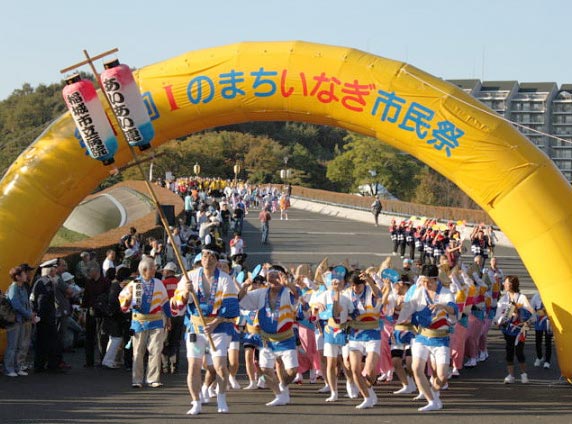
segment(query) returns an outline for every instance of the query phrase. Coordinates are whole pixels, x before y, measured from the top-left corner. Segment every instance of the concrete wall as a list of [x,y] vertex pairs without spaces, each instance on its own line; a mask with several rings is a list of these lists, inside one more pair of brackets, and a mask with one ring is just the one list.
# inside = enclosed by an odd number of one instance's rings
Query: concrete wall
[[[305,210],[330,216],[374,224],[374,219],[372,213],[368,210],[361,209],[317,202],[313,202],[292,197],[291,200],[291,206],[294,208]],[[399,222],[405,218],[403,216],[391,215],[383,213],[379,217],[379,225],[388,226],[391,224],[392,218]],[[496,245],[513,248],[514,247],[508,238],[501,231],[494,231],[497,238]],[[464,238],[469,236],[474,227],[467,225],[461,233]]]

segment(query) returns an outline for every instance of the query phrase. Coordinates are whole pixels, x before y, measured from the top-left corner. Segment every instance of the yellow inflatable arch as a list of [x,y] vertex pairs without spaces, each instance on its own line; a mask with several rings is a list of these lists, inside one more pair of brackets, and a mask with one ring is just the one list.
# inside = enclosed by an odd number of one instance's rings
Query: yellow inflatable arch
[[[376,138],[416,157],[450,179],[475,200],[489,214],[512,241],[539,289],[553,323],[562,374],[572,378],[572,260],[572,188],[548,158],[508,123],[493,114],[481,104],[455,87],[405,63],[385,59],[354,49],[294,41],[290,42],[249,42],[192,52],[140,69],[135,76],[152,118],[156,134],[153,145],[209,128],[248,121],[300,121],[340,127]],[[77,204],[108,175],[109,169],[85,155],[74,135],[74,123],[67,112],[51,125],[14,163],[0,183],[0,265],[4,290],[8,268],[23,262],[38,263],[53,236]],[[130,160],[130,153],[122,142],[115,161],[119,167]]]

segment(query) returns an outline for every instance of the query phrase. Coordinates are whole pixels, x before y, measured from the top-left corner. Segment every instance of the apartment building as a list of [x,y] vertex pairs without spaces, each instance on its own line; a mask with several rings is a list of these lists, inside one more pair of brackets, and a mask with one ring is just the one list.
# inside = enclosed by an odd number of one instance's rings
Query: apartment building
[[[530,140],[552,160],[560,170],[568,181],[572,183],[572,84],[564,84],[559,87],[555,82],[521,83],[517,81],[482,81],[474,79],[465,80],[448,80],[502,116],[517,124],[516,128]],[[542,134],[556,135],[560,140]]]

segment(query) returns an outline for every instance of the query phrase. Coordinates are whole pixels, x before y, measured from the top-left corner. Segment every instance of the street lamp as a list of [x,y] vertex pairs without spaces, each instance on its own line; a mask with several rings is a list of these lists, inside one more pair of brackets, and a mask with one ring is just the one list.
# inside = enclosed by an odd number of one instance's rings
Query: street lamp
[[200,174],[201,170],[201,168],[199,164],[198,163],[195,163],[194,167],[193,165],[193,171],[196,176],[198,176]]
[[237,182],[237,179],[238,175],[240,172],[241,168],[239,163],[238,162],[234,165],[233,170],[234,168],[234,183],[236,186]]
[[292,174],[291,169],[283,169],[281,170],[280,171],[280,178],[286,182],[290,179]]

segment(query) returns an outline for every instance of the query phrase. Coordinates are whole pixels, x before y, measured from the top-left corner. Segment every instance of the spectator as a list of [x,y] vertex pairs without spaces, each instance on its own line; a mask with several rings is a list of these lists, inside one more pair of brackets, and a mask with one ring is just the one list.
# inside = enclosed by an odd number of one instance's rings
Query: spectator
[[87,274],[87,270],[90,265],[91,260],[89,252],[83,251],[80,255],[80,261],[76,265],[74,276],[75,276],[75,281],[80,287],[84,288],[86,281],[88,277]]
[[95,364],[95,357],[94,352],[96,345],[99,351],[100,363],[104,356],[108,338],[104,336],[103,327],[103,316],[105,312],[102,307],[106,304],[104,302],[108,295],[110,286],[110,282],[102,277],[99,267],[93,266],[88,269],[88,278],[86,285],[82,303],[82,307],[86,310],[86,319],[85,362],[84,367],[93,367]]
[[[28,354],[31,342],[32,332],[33,320],[22,321],[22,336],[20,339],[20,345],[18,349],[18,358],[17,360],[23,370],[26,371],[31,368],[27,361]],[[35,268],[26,263],[19,265],[27,273],[27,279],[24,283],[23,286],[26,291],[28,300],[30,298],[31,290],[31,283],[33,280],[34,272]]]
[[53,259],[40,264],[42,276],[34,284],[30,298],[33,312],[40,318],[36,325],[36,339],[34,365],[34,371],[37,373],[46,371],[57,372],[63,371],[59,366],[59,359],[61,355],[61,347],[58,343],[58,337],[56,321],[55,294],[55,287],[58,281],[56,270],[58,259]]
[[[531,305],[535,312],[536,317],[535,326],[535,334],[536,356],[534,364],[535,367],[543,366],[545,369],[549,369],[551,365],[552,344],[553,334],[551,324],[539,293],[536,293],[531,300]],[[544,341],[544,354],[542,353],[543,347],[543,339]]]
[[4,353],[4,373],[9,377],[25,376],[29,374],[24,370],[21,362],[19,362],[20,357],[19,352],[21,345],[21,340],[24,335],[23,323],[27,321],[33,321],[36,314],[32,311],[27,292],[24,285],[28,278],[27,272],[22,267],[18,266],[11,269],[9,273],[12,283],[9,287],[6,296],[9,300],[16,315],[16,321],[12,326],[8,328],[6,333],[7,339],[6,349]]
[[259,219],[261,223],[261,242],[262,244],[266,244],[268,243],[269,231],[269,224],[271,219],[271,215],[267,208],[263,208],[259,214]]
[[373,203],[371,205],[371,211],[374,216],[375,227],[376,226],[377,228],[379,224],[378,222],[378,218],[381,212],[382,208],[382,206],[380,201],[379,194],[375,199]]
[[221,215],[222,232],[222,236],[226,237],[228,235],[229,227],[230,229],[231,214],[228,208],[228,203],[226,202],[221,202],[220,207],[221,205],[220,217]]
[[515,353],[519,363],[521,374],[521,381],[524,385],[529,382],[526,370],[526,362],[524,352],[524,347],[528,322],[533,316],[534,311],[525,295],[520,293],[518,277],[509,275],[505,278],[504,283],[505,294],[500,299],[498,305],[497,314],[494,321],[499,325],[503,333],[506,344],[505,349],[508,374],[504,380],[505,385],[515,383],[514,370],[514,359]]
[[229,243],[230,247],[230,254],[231,258],[237,255],[245,253],[244,252],[245,244],[239,232],[235,232],[233,238],[234,239],[231,239]]
[[67,263],[64,259],[60,258],[57,261],[56,273],[58,278],[55,288],[56,320],[58,335],[58,342],[61,347],[61,355],[59,365],[62,368],[70,368],[72,367],[63,360],[64,340],[67,333],[69,324],[68,319],[72,312],[70,299],[74,293],[62,277],[63,273],[67,273]]
[[234,232],[237,233],[242,234],[243,222],[245,214],[244,206],[242,202],[238,202],[233,210],[233,214],[232,218],[234,222]]
[[116,369],[122,367],[117,361],[117,357],[124,338],[123,336],[126,318],[120,307],[118,296],[122,289],[121,285],[121,281],[130,275],[130,270],[123,265],[119,265],[115,271],[114,276],[111,282],[108,297],[109,311],[109,315],[103,317],[102,327],[104,332],[109,336],[109,340],[107,344],[105,355],[102,360],[102,366],[111,369]]
[[114,263],[116,256],[116,251],[112,249],[108,249],[106,253],[106,257],[104,261],[103,262],[102,267],[103,275],[105,275],[108,269],[113,268],[115,268],[115,263]]
[[66,329],[62,339],[62,344],[64,352],[74,352],[73,348],[76,344],[79,338],[83,335],[84,331],[74,317],[74,304],[76,308],[80,301],[80,296],[84,291],[76,283],[75,285],[74,276],[68,272],[63,272],[61,278],[66,285],[65,291],[70,306],[68,312]]

